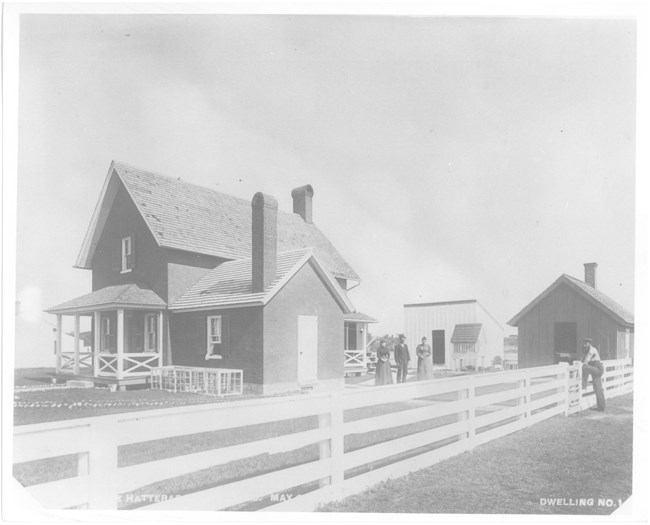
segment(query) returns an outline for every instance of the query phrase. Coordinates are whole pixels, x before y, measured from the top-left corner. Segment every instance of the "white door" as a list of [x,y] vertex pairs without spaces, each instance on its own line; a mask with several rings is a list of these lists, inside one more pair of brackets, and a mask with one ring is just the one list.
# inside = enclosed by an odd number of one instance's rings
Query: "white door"
[[301,386],[315,383],[317,380],[318,348],[318,317],[299,315],[298,318],[298,382]]

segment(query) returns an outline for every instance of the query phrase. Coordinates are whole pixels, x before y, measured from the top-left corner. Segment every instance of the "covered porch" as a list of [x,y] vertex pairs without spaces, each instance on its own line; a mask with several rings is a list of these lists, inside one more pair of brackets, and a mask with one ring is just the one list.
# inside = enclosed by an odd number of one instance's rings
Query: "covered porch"
[[367,347],[373,342],[368,340],[368,323],[377,323],[377,320],[365,314],[356,312],[345,315],[344,324],[344,371],[345,375],[358,375],[367,372],[369,360]]
[[[107,287],[49,309],[49,313],[56,315],[56,379],[78,379],[107,384],[115,384],[121,389],[127,385],[146,383],[150,377],[152,367],[163,366],[165,313],[166,303],[149,288],[134,284]],[[73,319],[73,343],[71,352],[63,349],[63,323],[65,315]],[[87,331],[81,331],[82,320],[91,328]]]

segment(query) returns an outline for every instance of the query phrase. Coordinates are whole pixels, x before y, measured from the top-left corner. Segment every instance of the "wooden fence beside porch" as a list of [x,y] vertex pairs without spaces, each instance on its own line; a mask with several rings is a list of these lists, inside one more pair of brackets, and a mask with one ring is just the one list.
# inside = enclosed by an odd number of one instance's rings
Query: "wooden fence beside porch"
[[[223,510],[254,502],[265,510],[313,510],[318,504],[355,494],[383,480],[412,472],[557,415],[566,415],[581,408],[583,392],[575,389],[580,380],[579,366],[564,364],[327,393],[315,393],[120,414],[15,427],[14,434],[14,464],[74,454],[79,456],[77,476],[26,487],[45,508],[116,509],[119,497],[155,483],[248,458],[256,458],[262,467],[259,472],[242,479],[219,481],[172,499],[161,498],[139,508],[155,510]],[[117,463],[123,446],[239,428],[244,441],[222,446],[215,440],[215,448],[123,466]],[[628,360],[607,363],[604,380],[607,398],[632,391],[633,370]],[[312,459],[270,471],[263,463],[274,454],[289,453],[310,445],[318,448]],[[297,421],[303,417],[315,424],[258,439],[247,429],[283,421]],[[288,501],[277,495],[290,494]]]

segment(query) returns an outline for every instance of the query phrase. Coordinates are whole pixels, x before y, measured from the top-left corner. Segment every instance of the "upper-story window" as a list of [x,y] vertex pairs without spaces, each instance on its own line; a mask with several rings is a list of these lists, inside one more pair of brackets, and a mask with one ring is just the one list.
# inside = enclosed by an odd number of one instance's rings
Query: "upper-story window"
[[121,269],[121,273],[130,272],[134,267],[133,236],[129,236],[122,238],[122,247],[121,251],[122,255],[121,262],[122,260]]

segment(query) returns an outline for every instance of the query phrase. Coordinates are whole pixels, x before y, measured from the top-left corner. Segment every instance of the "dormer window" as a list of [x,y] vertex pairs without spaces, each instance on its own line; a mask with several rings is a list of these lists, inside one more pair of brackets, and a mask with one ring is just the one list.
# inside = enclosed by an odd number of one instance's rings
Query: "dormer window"
[[133,240],[132,236],[122,238],[122,258],[121,273],[130,272],[134,267]]

